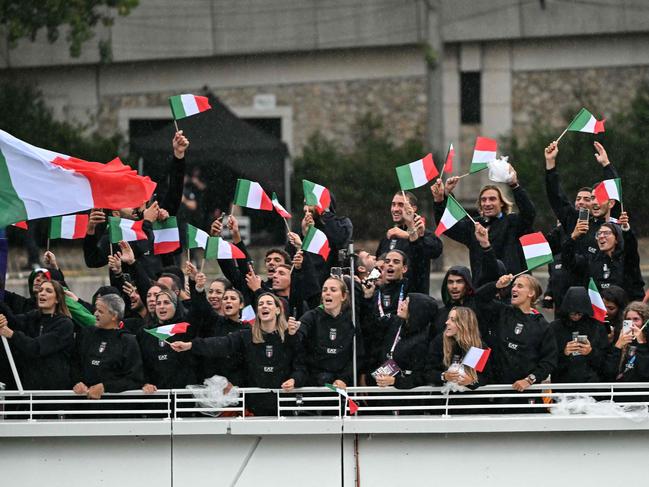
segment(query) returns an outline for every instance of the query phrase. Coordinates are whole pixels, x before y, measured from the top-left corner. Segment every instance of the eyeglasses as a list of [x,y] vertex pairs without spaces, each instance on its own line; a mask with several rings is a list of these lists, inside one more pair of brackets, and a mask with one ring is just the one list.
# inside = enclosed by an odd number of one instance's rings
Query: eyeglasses
[[599,231],[595,234],[596,238],[612,236],[614,232],[610,231]]

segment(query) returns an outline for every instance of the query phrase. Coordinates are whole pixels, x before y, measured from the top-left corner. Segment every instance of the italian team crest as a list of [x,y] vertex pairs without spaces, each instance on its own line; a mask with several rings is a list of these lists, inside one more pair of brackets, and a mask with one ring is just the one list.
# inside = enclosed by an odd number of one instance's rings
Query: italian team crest
[[387,294],[384,294],[382,297],[382,303],[383,307],[388,308],[390,307],[391,303],[391,295]]
[[335,328],[330,328],[329,335],[329,337],[331,341],[335,341],[337,334],[337,329]]
[[514,332],[516,335],[520,335],[522,333],[524,326],[523,324],[519,323],[517,323],[515,327]]
[[267,358],[271,358],[273,355],[273,346],[271,345],[266,345],[265,353]]
[[107,344],[107,342],[101,342],[98,349],[99,353],[103,353],[105,351]]

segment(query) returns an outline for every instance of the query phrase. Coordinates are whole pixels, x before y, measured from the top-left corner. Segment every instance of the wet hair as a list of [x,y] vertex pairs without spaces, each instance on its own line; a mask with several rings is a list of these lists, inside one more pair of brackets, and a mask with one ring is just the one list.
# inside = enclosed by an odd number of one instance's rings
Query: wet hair
[[238,297],[239,300],[241,304],[245,304],[244,299],[243,293],[239,290],[233,287],[229,287],[231,288],[226,288],[224,294],[229,292],[231,293],[235,293]]
[[[345,281],[341,278],[337,276],[331,276],[326,279],[325,282],[330,281],[335,281],[340,285],[340,289],[343,299],[341,307],[341,311],[350,308],[350,303],[349,290],[347,285]],[[324,282],[323,285],[324,287]]]
[[418,200],[416,196],[412,193],[408,191],[398,191],[394,193],[393,197],[397,195],[402,196],[403,196],[404,193],[406,197],[411,206],[418,206]]
[[386,257],[387,259],[387,255],[391,253],[397,253],[402,257],[403,265],[406,266],[409,264],[408,256],[402,251],[397,249],[393,249],[385,253],[380,260],[385,260]]
[[97,301],[101,300],[105,304],[108,309],[109,313],[116,317],[117,321],[121,321],[123,319],[125,310],[125,304],[123,299],[119,295],[115,294],[105,294],[105,295],[98,297]]
[[[284,341],[286,333],[288,329],[288,324],[283,312],[283,306],[279,297],[272,293],[266,292],[258,296],[255,302],[257,310],[258,308],[259,300],[263,297],[270,296],[273,300],[280,313],[276,314],[276,328],[282,342]],[[263,333],[261,327],[261,322],[260,313],[257,311],[255,319],[252,325],[252,342],[257,344],[260,343],[264,343]]]
[[42,283],[41,286],[47,283],[52,284],[57,301],[54,314],[61,314],[71,318],[71,314],[67,306],[65,299],[65,292],[61,284],[57,281],[48,280]]
[[511,213],[513,204],[510,200],[505,197],[501,189],[496,185],[485,185],[481,190],[478,196],[476,204],[478,209],[482,208],[481,207],[481,198],[484,192],[488,190],[492,190],[496,191],[500,200],[502,204],[502,213],[507,214]]
[[519,276],[514,280],[522,279],[526,280],[528,284],[534,292],[531,302],[532,307],[543,293],[543,290],[541,285],[537,278],[529,274],[523,274]]
[[291,262],[291,258],[290,256],[285,250],[277,248],[271,248],[265,253],[264,260],[270,255],[273,254],[277,254],[281,255],[283,259],[285,264],[289,264]]

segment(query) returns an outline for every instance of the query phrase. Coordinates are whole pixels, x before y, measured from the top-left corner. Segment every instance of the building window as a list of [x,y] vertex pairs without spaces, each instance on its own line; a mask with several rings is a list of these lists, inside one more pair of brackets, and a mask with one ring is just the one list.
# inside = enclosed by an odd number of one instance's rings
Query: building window
[[461,86],[461,124],[477,124],[481,123],[481,72],[462,72],[460,80]]

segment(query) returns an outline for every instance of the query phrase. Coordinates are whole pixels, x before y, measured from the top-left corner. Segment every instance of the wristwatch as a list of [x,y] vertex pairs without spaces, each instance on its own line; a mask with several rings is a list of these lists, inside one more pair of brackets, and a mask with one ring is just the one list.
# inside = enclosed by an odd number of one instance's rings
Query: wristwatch
[[536,381],[537,380],[535,375],[533,374],[529,374],[526,378],[526,379],[529,383],[533,385]]

